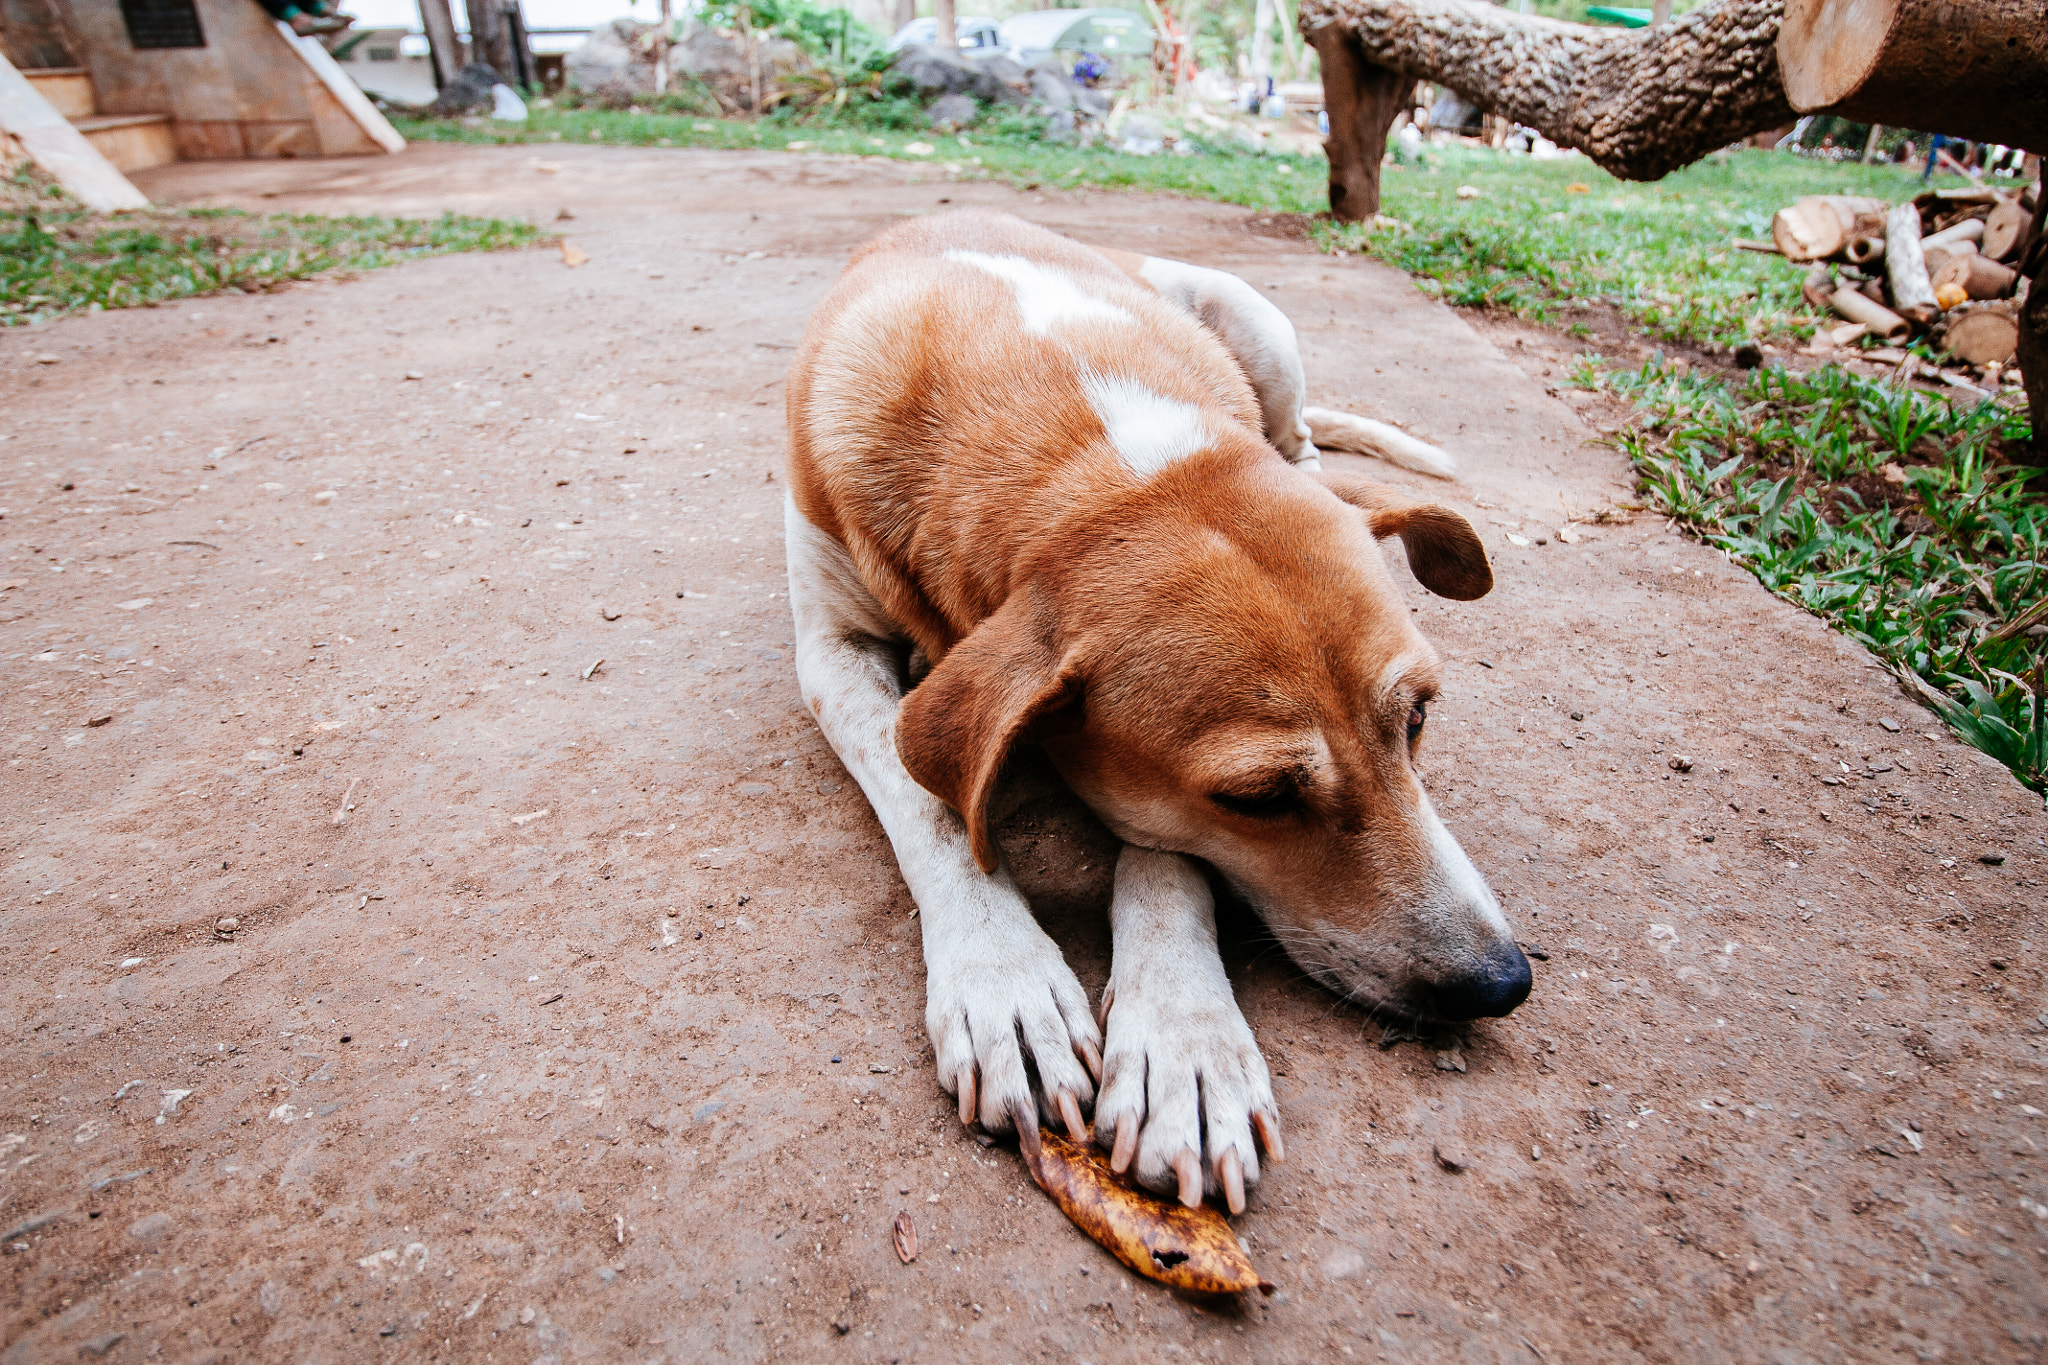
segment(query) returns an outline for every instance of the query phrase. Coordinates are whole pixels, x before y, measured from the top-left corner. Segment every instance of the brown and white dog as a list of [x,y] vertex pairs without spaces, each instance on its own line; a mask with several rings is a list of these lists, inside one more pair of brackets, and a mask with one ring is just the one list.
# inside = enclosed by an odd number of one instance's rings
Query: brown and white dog
[[[1315,469],[1315,422],[1386,444],[1339,414],[1304,413],[1295,333],[1271,302],[1223,272],[1089,248],[1004,215],[959,211],[900,226],[863,247],[815,314],[788,380],[787,546],[800,688],[824,733],[874,806],[922,916],[929,1039],[963,1119],[1036,1145],[1040,1113],[1078,1129],[1088,1101],[1116,1166],[1191,1203],[1219,1191],[1234,1212],[1259,1171],[1252,1133],[1276,1159],[1281,1139],[1267,1070],[1218,956],[1206,863],[1248,900],[1299,965],[1342,996],[1389,1015],[1439,1021],[1505,1014],[1527,995],[1531,976],[1493,894],[1434,812],[1412,765],[1440,668],[1397,593],[1374,540],[1399,535],[1417,579],[1441,595],[1471,600],[1493,583],[1483,544],[1461,515],[1363,479]],[[1082,988],[1007,873],[989,829],[989,797],[1013,745],[1039,745],[1071,787],[1123,842],[1112,895],[1113,965],[1098,1024]],[[912,650],[931,666],[912,686]]]

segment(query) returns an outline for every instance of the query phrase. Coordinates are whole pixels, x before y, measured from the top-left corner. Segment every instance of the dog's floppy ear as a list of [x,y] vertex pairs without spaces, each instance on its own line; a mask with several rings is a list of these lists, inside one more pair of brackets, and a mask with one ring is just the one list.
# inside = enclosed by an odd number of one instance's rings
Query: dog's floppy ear
[[1485,596],[1493,587],[1493,574],[1482,540],[1464,515],[1440,504],[1415,501],[1388,486],[1350,474],[1325,470],[1310,473],[1338,498],[1364,511],[1375,537],[1400,536],[1414,577],[1433,592],[1457,600],[1472,600]]
[[1058,619],[1040,590],[1027,585],[956,645],[903,701],[897,717],[896,752],[913,779],[957,811],[967,826],[974,858],[984,873],[994,873],[999,860],[986,813],[996,779],[1014,743],[1031,722],[1070,703],[1079,693],[1079,673],[1062,660],[1056,640]]

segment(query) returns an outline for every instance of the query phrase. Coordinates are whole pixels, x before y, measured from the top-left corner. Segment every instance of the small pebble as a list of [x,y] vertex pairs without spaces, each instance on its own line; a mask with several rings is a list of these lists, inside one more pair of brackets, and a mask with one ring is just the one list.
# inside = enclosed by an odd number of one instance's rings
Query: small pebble
[[423,373],[416,370],[408,370],[404,376],[405,380],[410,381],[418,381],[423,379]]
[[1668,760],[1668,767],[1675,772],[1686,773],[1692,771],[1694,767],[1694,760],[1688,756],[1675,755]]
[[1881,718],[1878,722],[1881,728],[1891,733],[1896,733],[1900,732],[1901,728],[1898,722],[1889,718]]
[[1999,853],[1987,853],[1979,855],[1978,862],[1988,866],[2002,866],[2006,860],[2006,855]]
[[239,929],[239,919],[234,916],[225,916],[216,921],[215,928],[217,932],[231,935]]

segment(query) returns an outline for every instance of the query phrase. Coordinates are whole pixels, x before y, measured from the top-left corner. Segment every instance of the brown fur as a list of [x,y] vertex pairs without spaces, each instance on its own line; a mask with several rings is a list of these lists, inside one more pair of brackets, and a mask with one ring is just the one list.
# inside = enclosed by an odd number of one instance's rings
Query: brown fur
[[[957,213],[900,226],[863,248],[814,318],[789,380],[790,482],[799,512],[847,547],[867,588],[935,666],[901,705],[897,749],[911,776],[962,814],[985,872],[998,860],[986,823],[987,796],[1012,744],[1028,736],[1043,746],[1070,784],[1124,839],[1209,859],[1247,892],[1310,971],[1358,989],[1378,974],[1396,995],[1407,966],[1365,964],[1346,942],[1417,939],[1401,927],[1427,897],[1432,854],[1416,813],[1425,805],[1411,762],[1410,715],[1438,689],[1436,657],[1413,627],[1373,539],[1399,533],[1419,579],[1449,597],[1478,597],[1492,584],[1482,545],[1462,516],[1359,478],[1297,471],[1264,441],[1253,393],[1217,340],[1100,253],[996,214]],[[1149,478],[1121,460],[1078,378],[1084,365],[1202,410],[1211,442]],[[1081,319],[1043,336],[1028,333],[1009,283],[943,256],[949,248],[1025,257],[1059,270],[1135,317],[1138,326]],[[1256,818],[1226,804],[1291,792],[1298,800],[1284,819]],[[1329,940],[1304,952],[1302,934]]]

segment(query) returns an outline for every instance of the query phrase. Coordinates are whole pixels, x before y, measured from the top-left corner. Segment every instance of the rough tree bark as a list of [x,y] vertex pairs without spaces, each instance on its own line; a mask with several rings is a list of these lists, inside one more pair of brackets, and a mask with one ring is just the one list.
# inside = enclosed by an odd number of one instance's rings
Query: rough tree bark
[[2048,461],[2048,176],[2036,187],[2036,208],[2027,238],[2016,261],[2021,274],[2029,280],[2027,299],[2019,311],[2017,357],[2028,395],[2033,448],[2037,456]]
[[[1475,0],[1302,0],[1299,23],[1324,55],[1325,93],[1336,128],[1335,80],[1328,64],[1339,33],[1353,46],[1339,61],[1371,82],[1371,67],[1444,84],[1487,110],[1532,127],[1560,144],[1576,147],[1604,169],[1625,179],[1653,180],[1739,138],[1793,121],[1779,75],[1776,47],[1782,0],[1716,0],[1668,24],[1637,30],[1593,28],[1526,15]],[[1333,212],[1356,221],[1377,213],[1380,144],[1357,148],[1367,165],[1339,165],[1340,147],[1332,146]],[[1334,188],[1345,186],[1344,206],[1337,209]]]

